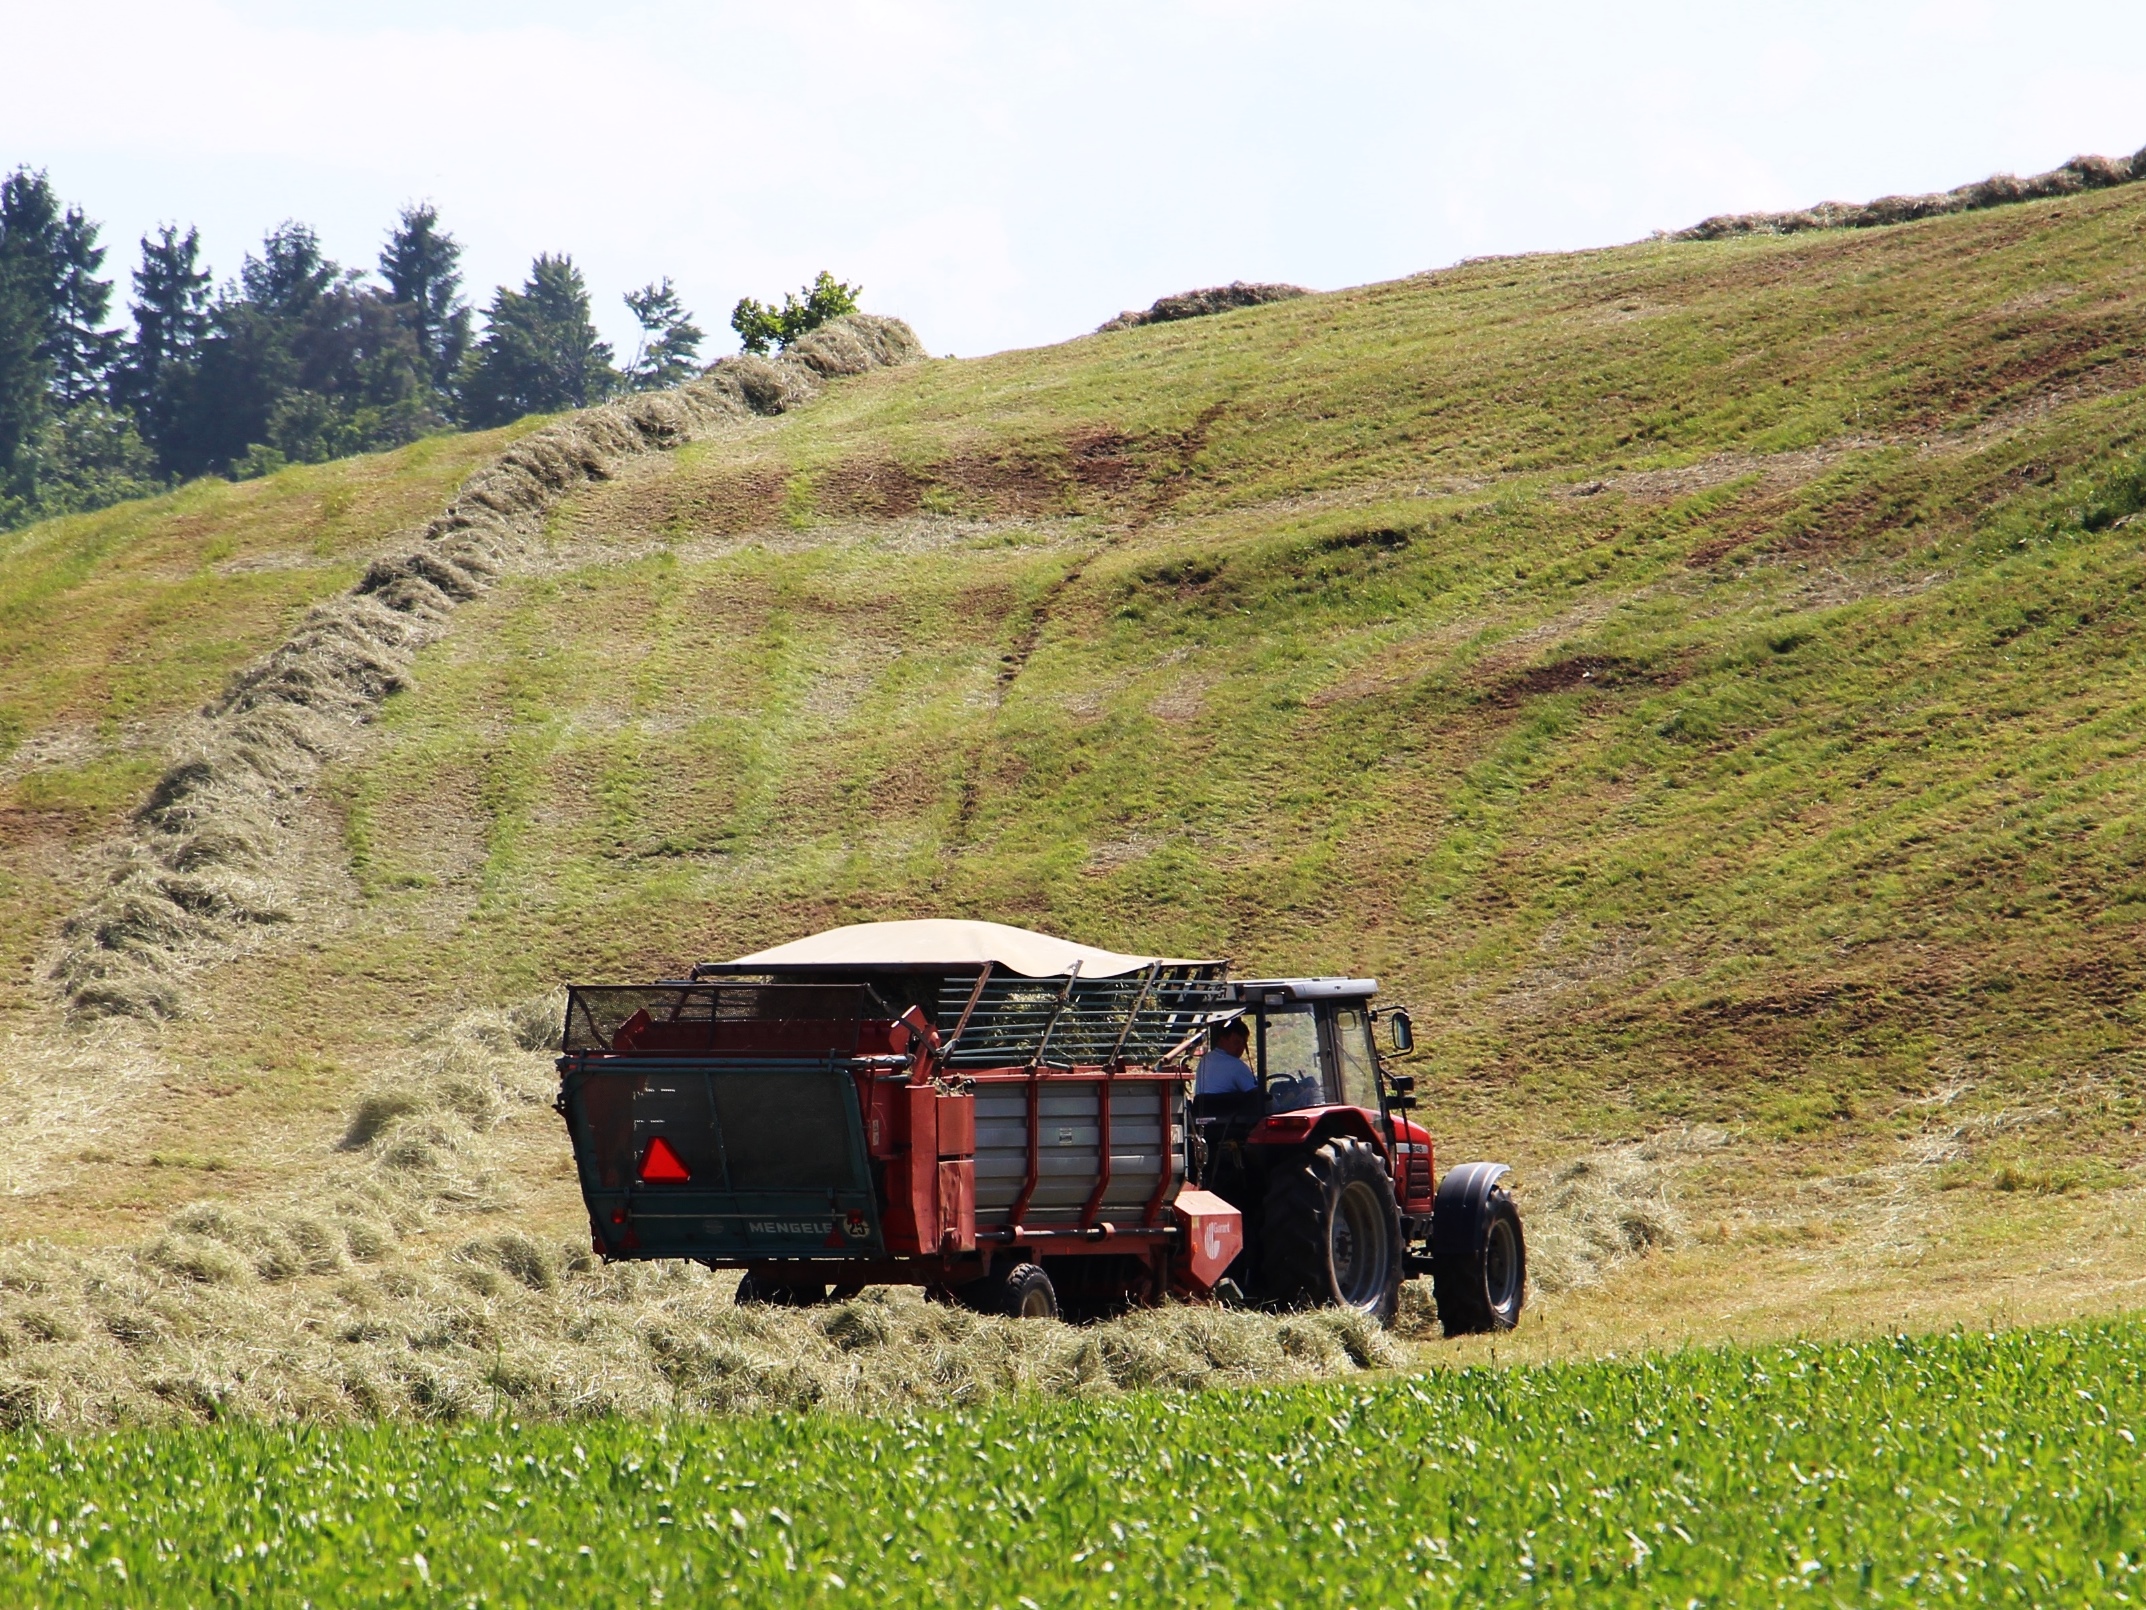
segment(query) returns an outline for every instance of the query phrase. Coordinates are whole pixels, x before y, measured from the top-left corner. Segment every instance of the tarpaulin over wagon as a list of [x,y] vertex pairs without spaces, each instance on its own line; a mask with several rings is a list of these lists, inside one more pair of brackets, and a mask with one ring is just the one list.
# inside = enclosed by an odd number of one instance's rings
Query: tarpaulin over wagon
[[1078,968],[1079,977],[1091,979],[1121,976],[1159,965],[1168,968],[1214,965],[1190,960],[1123,954],[1000,923],[951,919],[917,919],[848,925],[737,958],[729,967],[851,967],[975,968],[990,963],[995,969],[1030,978],[1064,977]]

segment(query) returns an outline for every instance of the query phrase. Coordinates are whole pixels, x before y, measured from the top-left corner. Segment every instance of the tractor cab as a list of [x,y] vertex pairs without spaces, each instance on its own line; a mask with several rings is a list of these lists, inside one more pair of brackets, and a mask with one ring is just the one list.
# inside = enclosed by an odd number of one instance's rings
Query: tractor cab
[[1238,980],[1233,989],[1250,1033],[1250,1060],[1259,1078],[1267,1114],[1323,1106],[1347,1106],[1384,1116],[1387,1094],[1382,1087],[1377,1049],[1372,1037],[1375,980],[1342,978]]
[[1230,1022],[1241,1022],[1246,1032],[1245,1058],[1258,1078],[1256,1091],[1196,1097],[1192,1111],[1194,1127],[1210,1151],[1246,1143],[1299,1142],[1329,1130],[1352,1134],[1372,1143],[1391,1158],[1397,1186],[1405,1203],[1412,1182],[1430,1190],[1428,1150],[1423,1154],[1420,1183],[1412,1181],[1405,1159],[1414,1156],[1405,1111],[1412,1106],[1413,1078],[1389,1071],[1382,1059],[1374,1028],[1384,1016],[1392,1052],[1406,1052],[1413,1044],[1406,1012],[1375,1009],[1376,980],[1347,978],[1248,979],[1231,984],[1228,1003],[1211,1017],[1214,1032]]

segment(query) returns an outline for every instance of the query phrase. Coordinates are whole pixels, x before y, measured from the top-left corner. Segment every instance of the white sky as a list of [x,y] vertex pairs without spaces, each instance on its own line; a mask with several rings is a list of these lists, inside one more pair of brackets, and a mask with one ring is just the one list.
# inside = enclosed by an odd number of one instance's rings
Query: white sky
[[1398,276],[1472,255],[1616,243],[1712,214],[1949,187],[1996,171],[2039,172],[2083,151],[2125,155],[2146,144],[2146,7],[2137,0],[1850,0],[1828,3],[1295,0],[825,0],[809,6],[674,0],[382,0],[332,7],[247,0],[0,0],[0,169],[28,162],[103,223],[123,291],[139,234],[160,220],[198,224],[219,277],[286,216],[311,222],[340,261],[369,267],[400,203],[429,196],[464,245],[473,302],[545,249],[575,255],[623,360],[632,338],[619,293],[667,272],[722,353],[735,298],[794,289],[822,267],[864,285],[866,309],[906,316],[935,351],[967,354],[1060,340],[1165,293],[1245,277],[1328,288]]

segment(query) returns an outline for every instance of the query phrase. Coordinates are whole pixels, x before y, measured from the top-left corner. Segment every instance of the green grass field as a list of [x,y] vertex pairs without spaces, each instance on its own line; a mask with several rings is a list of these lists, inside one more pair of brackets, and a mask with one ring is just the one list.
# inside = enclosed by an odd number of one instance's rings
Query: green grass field
[[1272,1606],[2125,1604],[2146,1590],[2146,1327],[2126,1321],[2047,1330],[1682,1352],[1631,1360],[1434,1372],[1372,1383],[1082,1401],[1005,1400],[973,1412],[879,1419],[820,1416],[523,1426],[496,1421],[449,1429],[218,1429],[80,1439],[11,1437],[0,1470],[0,1588],[14,1603],[140,1605],[425,1603],[505,1606],[787,1603],[1015,1606],[1213,1604]]

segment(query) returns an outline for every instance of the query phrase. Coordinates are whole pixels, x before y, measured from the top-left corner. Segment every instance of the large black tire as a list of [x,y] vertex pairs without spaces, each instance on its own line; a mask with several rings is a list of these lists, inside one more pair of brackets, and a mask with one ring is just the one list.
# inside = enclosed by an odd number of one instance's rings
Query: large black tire
[[1447,1336],[1509,1331],[1517,1325],[1525,1299],[1526,1261],[1524,1237],[1518,1208],[1501,1185],[1466,1179],[1464,1168],[1447,1175],[1452,1191],[1442,1184],[1434,1212],[1433,1247],[1433,1289],[1442,1328]]
[[1374,1148],[1356,1139],[1337,1137],[1270,1171],[1262,1208],[1258,1292],[1263,1303],[1285,1307],[1330,1306],[1356,1309],[1389,1326],[1396,1313],[1403,1268],[1400,1215],[1386,1163]]
[[735,1292],[735,1303],[739,1306],[804,1307],[818,1306],[827,1299],[827,1288],[824,1283],[795,1283],[786,1281],[762,1280],[749,1270],[741,1278]]

